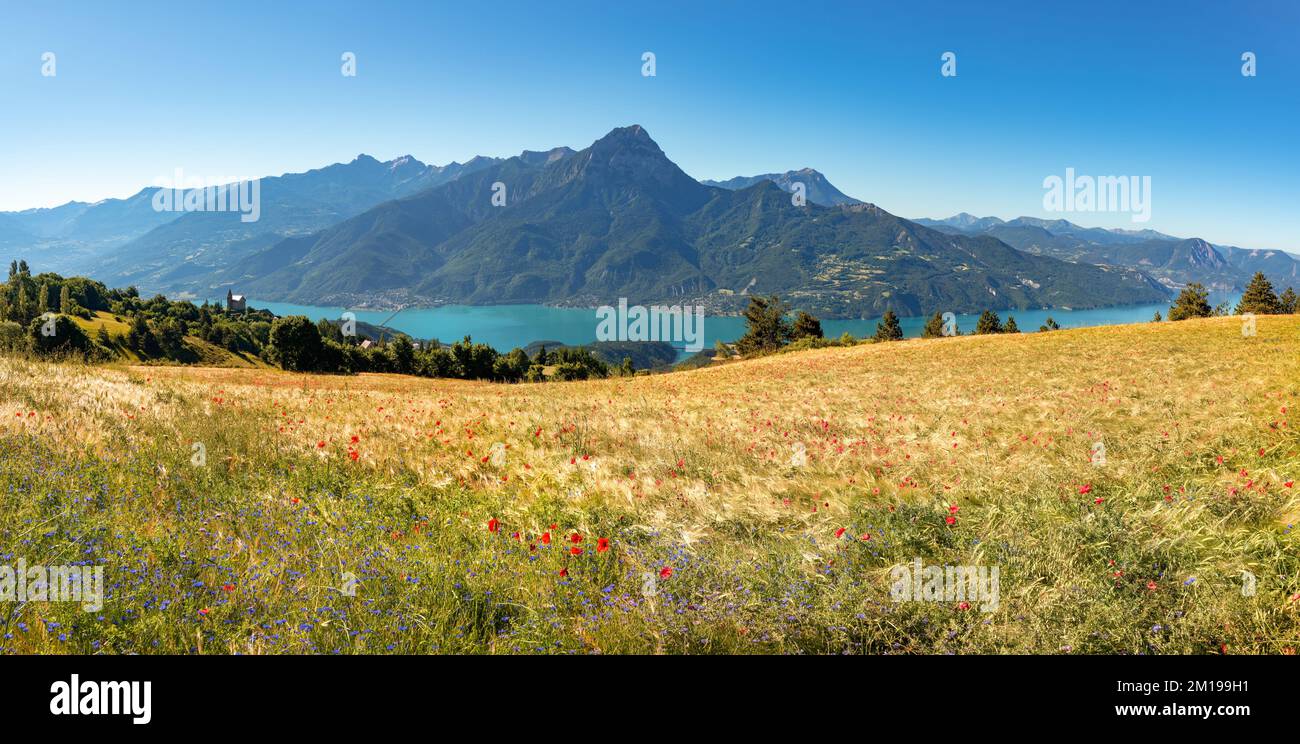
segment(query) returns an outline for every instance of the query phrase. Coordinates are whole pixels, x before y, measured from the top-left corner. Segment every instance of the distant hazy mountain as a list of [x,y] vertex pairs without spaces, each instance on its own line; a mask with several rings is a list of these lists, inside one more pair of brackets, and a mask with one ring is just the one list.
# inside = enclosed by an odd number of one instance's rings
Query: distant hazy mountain
[[1137,230],[1086,228],[1063,219],[1049,220],[1023,216],[1006,222],[996,217],[977,218],[963,213],[943,220],[917,220],[946,232],[965,235],[990,235],[1022,251],[1074,262],[1129,267],[1144,271],[1168,287],[1177,288],[1191,282],[1199,282],[1213,289],[1225,291],[1241,291],[1256,272],[1263,272],[1280,290],[1288,286],[1300,287],[1300,259],[1282,251],[1250,250],[1226,246],[1216,246],[1198,238],[1184,239],[1147,229]]
[[[888,308],[907,313],[1055,306],[1087,307],[1165,300],[1168,292],[1139,271],[1076,264],[1018,251],[995,238],[948,235],[892,215],[870,204],[793,206],[788,194],[769,178],[737,191],[701,184],[677,168],[640,126],[614,130],[584,150],[540,158],[526,153],[408,197],[378,206],[317,234],[291,237],[246,257],[221,277],[255,298],[321,304],[392,302],[489,304],[534,302],[594,306],[627,298],[632,303],[699,303],[715,311],[742,309],[747,294],[777,292],[802,308],[831,317],[873,316]],[[506,205],[493,206],[496,183],[505,184]]]
[[7,213],[0,213],[0,246],[21,245],[32,242],[35,238],[20,222]]
[[796,182],[804,185],[806,198],[813,203],[823,206],[833,206],[849,204],[857,204],[861,202],[844,194],[829,182],[822,173],[810,168],[805,168],[800,170],[765,174],[747,177],[737,177],[724,181],[705,180],[701,182],[706,185],[719,187],[731,190],[738,190],[750,187],[761,181],[771,181],[787,192],[794,192]]
[[[152,208],[152,198],[157,189],[147,188],[126,199],[108,199],[93,203],[69,202],[58,207],[31,209],[18,212],[0,213],[0,244],[15,256],[21,256],[42,269],[65,272],[88,269],[93,257],[123,244],[177,218],[178,213],[158,212]],[[18,232],[7,230],[5,224],[13,226]]]
[[50,241],[64,241],[90,244],[125,241],[143,234],[156,227],[176,219],[179,214],[154,211],[151,200],[157,188],[147,188],[126,199],[107,199],[94,203],[72,202],[53,208],[30,209],[18,212],[1,213],[22,226],[25,231],[38,238]]
[[1102,244],[1133,243],[1154,239],[1173,240],[1181,239],[1148,229],[1140,230],[1086,228],[1063,219],[1046,219],[1023,216],[1008,221],[994,216],[979,217],[963,212],[944,219],[919,218],[916,222],[948,232],[959,232],[969,234],[979,234],[991,231],[1001,226],[1028,227],[1044,230],[1056,236],[1065,236]]
[[1286,287],[1293,287],[1300,292],[1300,257],[1283,251],[1273,250],[1245,249],[1232,246],[1215,245],[1214,248],[1226,259],[1229,264],[1244,273],[1253,275],[1256,271],[1263,272],[1276,286],[1279,291]]
[[979,218],[967,213],[963,212],[948,218],[940,220],[924,218],[913,220],[917,223],[946,232],[976,233],[985,231],[992,227],[1003,224],[1003,220],[996,217],[989,217]]
[[135,284],[152,289],[178,290],[203,296],[210,287],[197,280],[220,272],[242,258],[272,246],[288,236],[308,234],[336,224],[381,203],[441,184],[500,162],[493,158],[477,157],[464,164],[454,163],[444,166],[425,165],[409,155],[384,162],[364,154],[345,164],[337,164],[302,173],[260,179],[260,218],[254,222],[243,222],[238,212],[189,212],[97,258],[87,269],[93,275],[115,285]]

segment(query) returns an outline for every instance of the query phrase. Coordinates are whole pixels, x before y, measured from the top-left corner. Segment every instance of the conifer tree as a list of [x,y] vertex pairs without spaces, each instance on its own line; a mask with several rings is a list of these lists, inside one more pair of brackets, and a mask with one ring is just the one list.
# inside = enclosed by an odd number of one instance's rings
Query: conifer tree
[[1293,288],[1289,287],[1280,295],[1280,312],[1284,314],[1295,314],[1300,308],[1300,300]]
[[794,339],[807,337],[816,338],[824,338],[824,334],[819,319],[803,311],[799,311],[796,316],[793,326],[792,334]]
[[1279,314],[1281,310],[1281,303],[1276,295],[1270,282],[1262,272],[1257,272],[1247,286],[1241,299],[1236,308],[1236,314],[1252,313],[1257,314]]
[[903,339],[903,332],[897,316],[892,310],[887,310],[878,325],[874,338],[878,341],[898,341]]
[[978,319],[975,331],[976,334],[995,334],[1004,332],[1000,318],[996,313],[990,310],[985,310]]
[[1176,299],[1168,314],[1168,320],[1177,321],[1190,318],[1210,317],[1213,311],[1208,302],[1208,292],[1202,284],[1193,282],[1188,284]]
[[922,338],[935,338],[943,336],[943,323],[942,314],[936,311],[927,321],[923,329]]
[[792,339],[793,329],[786,317],[788,310],[786,304],[775,295],[768,297],[750,296],[749,305],[744,314],[747,326],[746,332],[736,345],[744,356],[775,351]]

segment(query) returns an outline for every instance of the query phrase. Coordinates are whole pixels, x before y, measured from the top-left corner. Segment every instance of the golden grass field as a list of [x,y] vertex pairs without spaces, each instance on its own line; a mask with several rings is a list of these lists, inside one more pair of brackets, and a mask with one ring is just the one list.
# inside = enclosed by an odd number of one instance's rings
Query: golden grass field
[[[1240,319],[1224,318],[1015,335],[905,341],[781,354],[688,372],[584,382],[505,385],[382,375],[314,376],[259,369],[82,366],[0,358],[0,562],[103,564],[110,589],[103,610],[90,614],[67,602],[0,603],[0,649],[7,653],[1292,653],[1300,642],[1299,439],[1288,419],[1300,401],[1300,317],[1260,317],[1256,337],[1242,337]],[[919,557],[928,565],[998,566],[1001,601],[992,613],[952,602],[893,602],[890,569]]]

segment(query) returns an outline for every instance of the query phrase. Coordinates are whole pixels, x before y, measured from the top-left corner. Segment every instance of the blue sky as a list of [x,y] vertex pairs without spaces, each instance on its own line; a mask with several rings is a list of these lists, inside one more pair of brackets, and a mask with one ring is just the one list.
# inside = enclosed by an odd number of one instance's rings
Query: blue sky
[[[418,2],[22,3],[0,0],[0,211],[128,195],[181,167],[187,176],[261,176],[309,169],[368,153],[385,160],[407,153],[432,164],[566,144],[579,149],[616,126],[641,123],[676,163],[698,179],[815,167],[845,192],[905,217],[941,217],[965,210],[979,215],[1064,217],[1086,225],[1150,229],[1244,246],[1300,251],[1300,2],[1087,2],[1066,11],[1049,3],[905,2]],[[1152,176],[1152,219],[1135,225],[1127,214],[1056,214],[1043,211],[1043,179],[1071,167],[1081,174]],[[339,74],[344,51],[358,55],[357,77]],[[957,77],[939,75],[944,51],[957,54]],[[57,54],[57,77],[41,77],[41,54]],[[1258,76],[1242,77],[1242,52],[1257,54]],[[641,76],[641,54],[656,53],[657,76]]]

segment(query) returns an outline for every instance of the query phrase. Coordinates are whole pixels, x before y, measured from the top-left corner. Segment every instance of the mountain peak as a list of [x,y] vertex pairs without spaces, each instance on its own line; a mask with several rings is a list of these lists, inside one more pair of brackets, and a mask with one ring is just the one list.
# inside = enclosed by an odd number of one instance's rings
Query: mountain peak
[[799,170],[793,170],[782,173],[770,173],[747,177],[737,177],[723,181],[703,180],[704,185],[719,187],[731,190],[745,189],[764,182],[772,182],[785,191],[793,191],[796,183],[801,183],[810,202],[823,206],[836,206],[857,204],[861,202],[838,190],[822,173],[810,167],[805,167]]
[[652,147],[655,151],[659,151],[659,147],[641,125],[634,124],[629,126],[616,128],[612,130],[593,144],[593,148],[616,145],[621,146],[635,145]]
[[424,164],[412,156],[407,154],[386,163],[390,170],[396,171],[400,169],[409,167],[421,170],[425,168]]
[[616,128],[610,132],[607,136],[611,136],[615,135],[633,137],[641,137],[646,139],[650,139],[648,133],[640,124],[634,124],[624,127]]
[[588,161],[602,163],[619,169],[654,168],[666,168],[677,171],[677,166],[671,162],[663,151],[639,124],[617,128],[595,142],[583,152],[589,155]]

